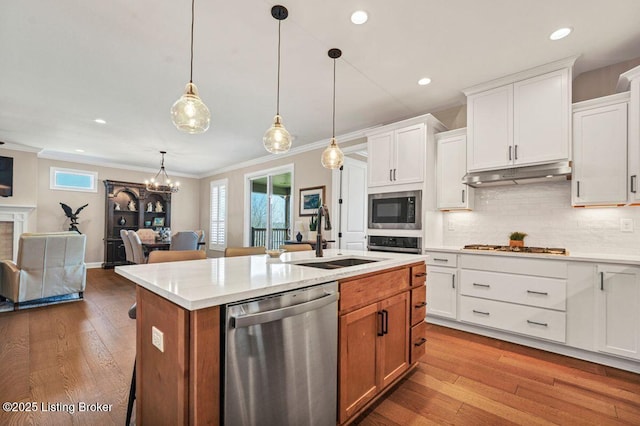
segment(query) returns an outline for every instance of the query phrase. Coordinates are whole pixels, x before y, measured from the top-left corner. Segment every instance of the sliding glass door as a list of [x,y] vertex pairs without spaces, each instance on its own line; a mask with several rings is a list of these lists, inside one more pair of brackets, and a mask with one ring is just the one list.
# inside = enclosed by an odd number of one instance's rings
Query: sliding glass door
[[248,176],[249,203],[248,242],[250,246],[264,246],[268,249],[276,249],[287,240],[290,239],[291,215],[292,172],[287,170],[276,170],[260,175]]

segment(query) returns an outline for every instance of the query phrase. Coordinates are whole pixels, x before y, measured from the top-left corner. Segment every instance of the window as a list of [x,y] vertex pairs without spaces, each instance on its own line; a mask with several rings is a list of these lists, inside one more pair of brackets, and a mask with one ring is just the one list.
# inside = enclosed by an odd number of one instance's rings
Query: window
[[50,167],[50,189],[57,190],[77,191],[86,192],[97,192],[97,181],[98,176],[97,172],[69,169],[54,167]]
[[227,241],[227,213],[226,209],[227,199],[227,193],[228,179],[213,181],[210,184],[210,196],[211,200],[210,221],[210,233],[209,250],[222,250],[226,247]]

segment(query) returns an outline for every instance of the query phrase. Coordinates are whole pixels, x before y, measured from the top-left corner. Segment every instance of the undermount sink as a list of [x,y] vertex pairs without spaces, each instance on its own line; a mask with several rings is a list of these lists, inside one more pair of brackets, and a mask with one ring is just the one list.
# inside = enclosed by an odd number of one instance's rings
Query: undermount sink
[[299,263],[295,263],[295,265],[312,267],[324,269],[336,269],[345,267],[354,266],[375,262],[377,262],[381,259],[371,259],[349,258],[344,258],[342,259],[336,259],[324,261],[309,262]]

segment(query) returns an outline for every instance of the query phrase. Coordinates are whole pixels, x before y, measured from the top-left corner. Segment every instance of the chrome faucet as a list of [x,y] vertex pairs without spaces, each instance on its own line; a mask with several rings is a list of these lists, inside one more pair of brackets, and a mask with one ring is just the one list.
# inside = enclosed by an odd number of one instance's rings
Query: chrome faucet
[[328,221],[328,213],[327,209],[323,204],[318,208],[317,219],[317,227],[316,246],[315,250],[316,254],[316,257],[323,257],[323,252],[322,225],[323,227],[322,220],[323,216],[327,216]]

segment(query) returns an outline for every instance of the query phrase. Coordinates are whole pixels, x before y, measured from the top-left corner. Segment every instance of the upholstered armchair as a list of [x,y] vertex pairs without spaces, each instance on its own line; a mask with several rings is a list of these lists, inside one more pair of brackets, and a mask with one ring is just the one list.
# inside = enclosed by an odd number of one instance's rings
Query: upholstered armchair
[[7,260],[0,261],[0,295],[13,302],[16,309],[19,303],[51,297],[77,293],[82,297],[86,284],[86,266],[84,261],[86,242],[86,236],[75,232],[57,232],[55,233],[25,233],[20,236],[18,250],[17,263]]

